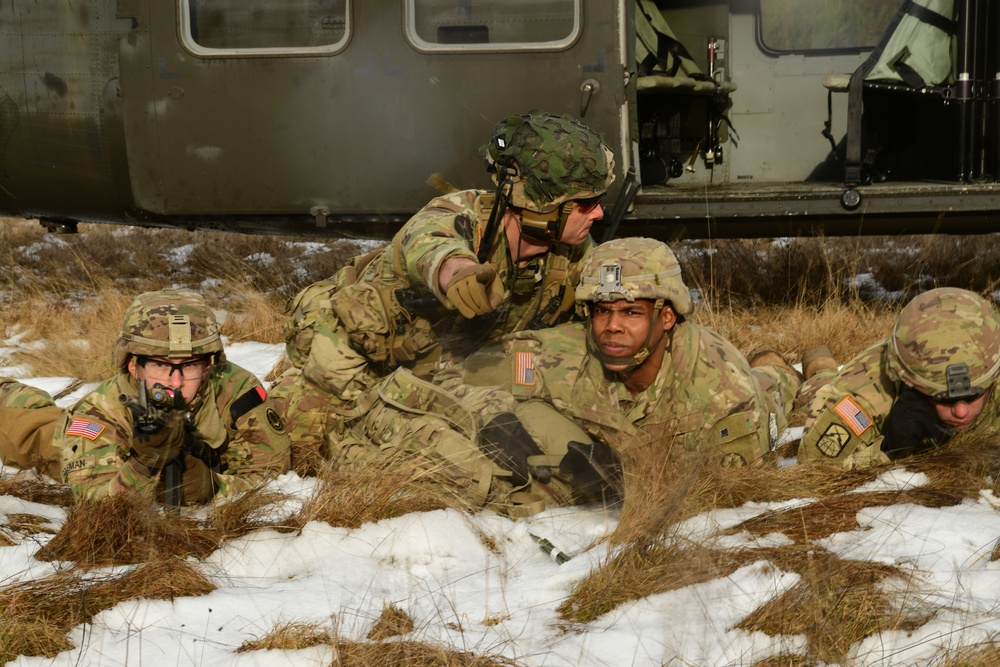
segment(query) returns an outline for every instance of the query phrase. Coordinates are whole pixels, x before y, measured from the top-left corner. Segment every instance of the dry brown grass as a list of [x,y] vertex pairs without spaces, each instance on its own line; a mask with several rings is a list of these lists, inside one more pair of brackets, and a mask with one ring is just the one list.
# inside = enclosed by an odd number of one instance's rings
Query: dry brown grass
[[783,548],[762,553],[750,552],[749,556],[770,557],[780,569],[796,571],[802,578],[786,592],[756,610],[737,625],[740,629],[763,632],[769,635],[804,635],[809,639],[808,656],[825,662],[842,663],[852,646],[866,637],[881,631],[915,629],[931,619],[932,613],[917,602],[900,605],[900,596],[882,585],[889,579],[906,579],[897,568],[883,564],[841,559],[820,549],[794,549]]
[[283,342],[283,329],[286,319],[284,313],[285,299],[280,295],[272,293],[261,293],[244,288],[234,291],[233,297],[225,304],[232,312],[221,325],[221,333],[233,342],[246,341]]
[[432,645],[427,643],[415,641],[397,641],[378,643],[354,642],[340,641],[335,645],[336,655],[330,667],[371,667],[375,666],[422,667],[518,667],[518,662],[499,656],[481,655]]
[[[374,627],[368,638],[375,641],[366,642],[350,641],[337,638],[335,633],[315,623],[287,622],[277,624],[262,637],[245,642],[236,651],[240,653],[259,650],[298,649],[329,644],[335,653],[330,667],[379,667],[383,666],[404,667],[519,667],[517,662],[498,656],[483,655],[441,647],[419,641],[377,641],[403,633],[394,631],[383,636],[373,637]],[[386,610],[393,610],[391,615],[402,614],[394,607],[387,607],[379,621],[386,616]],[[390,623],[393,627],[400,622],[395,618]]]
[[374,641],[379,641],[412,632],[415,627],[413,620],[405,611],[394,605],[385,605],[380,615],[367,635],[367,639]]
[[275,516],[271,510],[287,496],[257,488],[215,506],[206,521],[198,521],[180,514],[167,512],[144,493],[122,493],[104,499],[83,501],[71,510],[62,528],[36,555],[39,560],[74,561],[78,566],[89,567],[140,563],[165,557],[204,557],[217,548],[222,542],[240,537],[263,527],[295,529],[287,525],[282,514]]
[[746,355],[758,348],[776,349],[791,364],[799,363],[803,352],[818,345],[827,344],[840,363],[844,363],[876,341],[891,334],[896,315],[894,310],[853,299],[849,301],[832,300],[814,308],[802,304],[788,305],[768,305],[750,309],[713,309],[706,307],[695,312],[695,320],[718,331]]
[[205,595],[216,588],[182,558],[159,558],[122,574],[98,576],[88,575],[76,570],[61,572],[46,578],[0,588],[0,658],[6,662],[20,655],[40,655],[49,657],[72,647],[64,634],[74,626],[87,622],[96,614],[126,600],[137,598],[172,600],[178,597]]
[[59,533],[35,555],[41,560],[73,561],[82,566],[101,566],[140,563],[166,556],[205,556],[219,544],[216,536],[208,534],[189,519],[165,513],[145,494],[122,493],[110,497],[81,503],[71,511]]
[[237,649],[237,653],[241,653],[260,650],[296,650],[321,645],[333,644],[336,640],[335,635],[330,631],[315,623],[293,622],[277,622],[268,633],[256,639],[246,641]]
[[59,236],[46,233],[36,222],[0,218],[0,312],[7,337],[16,335],[37,347],[21,346],[10,361],[27,367],[34,376],[69,376],[93,382],[112,375],[110,350],[128,303],[139,293],[171,286],[201,291],[211,306],[228,313],[222,332],[233,340],[281,341],[284,302],[304,286],[332,274],[362,249],[357,242],[340,240],[320,242],[287,237],[266,237],[229,233],[127,228],[95,224],[80,224],[80,234]]
[[410,513],[447,508],[472,509],[462,493],[462,484],[448,477],[439,465],[431,464],[417,456],[398,451],[381,456],[362,468],[351,470],[335,470],[330,465],[323,466],[317,474],[318,480],[315,491],[292,522],[302,525],[310,521],[322,521],[334,526],[355,528],[367,523],[400,516]]
[[290,530],[296,526],[289,526],[282,512],[275,512],[284,501],[288,500],[288,496],[259,487],[215,505],[204,528],[218,542],[235,539],[264,527]]
[[753,663],[750,667],[815,667],[820,663],[815,659],[802,655],[786,654],[782,654],[762,660]]
[[986,641],[979,643],[947,651],[926,664],[934,667],[994,667],[1000,663],[1000,638],[994,635]]
[[0,479],[0,495],[11,495],[31,502],[35,502],[67,508],[72,507],[75,502],[67,486],[51,484],[35,477],[19,475],[15,477]]
[[745,558],[734,552],[710,549],[696,543],[682,540],[628,544],[575,586],[568,598],[557,607],[559,617],[569,623],[588,623],[626,602],[704,582],[730,574],[744,564]]
[[718,308],[738,310],[769,304],[802,304],[815,307],[831,301],[881,303],[900,305],[919,292],[940,286],[960,287],[983,293],[993,292],[1000,279],[1000,235],[990,234],[963,236],[933,235],[919,236],[700,240],[674,244],[687,284],[700,289],[706,301]]

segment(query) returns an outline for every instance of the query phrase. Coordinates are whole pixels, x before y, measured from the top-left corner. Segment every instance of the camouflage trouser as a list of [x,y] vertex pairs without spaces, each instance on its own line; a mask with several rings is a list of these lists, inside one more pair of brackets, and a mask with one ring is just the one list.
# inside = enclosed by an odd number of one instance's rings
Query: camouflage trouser
[[291,468],[301,474],[315,474],[321,461],[328,457],[327,444],[331,437],[342,437],[345,423],[356,409],[353,402],[340,401],[305,379],[298,369],[292,368],[285,372],[272,387],[269,394],[275,409],[284,421],[291,446]]
[[[547,485],[532,480],[527,487],[515,488],[511,483],[511,473],[490,459],[477,444],[477,434],[483,420],[459,399],[428,382],[419,379],[404,369],[398,369],[377,387],[378,396],[371,408],[342,435],[335,432],[328,438],[327,453],[338,468],[360,468],[375,460],[403,453],[417,457],[422,467],[431,468],[464,500],[474,506],[485,506],[514,515],[525,515],[539,511],[547,506],[571,503],[572,494],[568,483],[555,475]],[[553,466],[556,474],[568,440],[590,441],[585,432],[548,405],[541,408],[534,404],[522,409],[520,404],[514,409],[530,434],[535,437],[544,454],[535,464]],[[401,461],[413,462],[412,458],[400,457]]]
[[767,408],[769,412],[777,416],[777,425],[779,432],[787,428],[802,381],[799,375],[789,369],[779,366],[767,365],[750,369],[752,374],[764,391],[768,403]]
[[813,419],[817,416],[807,414],[808,409],[813,400],[816,396],[817,391],[835,377],[838,372],[836,369],[827,369],[819,372],[809,379],[803,382],[795,399],[794,404],[794,408],[797,413],[801,412],[809,420]]

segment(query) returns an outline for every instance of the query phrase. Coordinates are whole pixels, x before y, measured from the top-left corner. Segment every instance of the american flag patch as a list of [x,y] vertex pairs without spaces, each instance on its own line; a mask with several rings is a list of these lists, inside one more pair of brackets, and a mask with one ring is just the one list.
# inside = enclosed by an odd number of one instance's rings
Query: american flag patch
[[852,430],[855,434],[859,436],[872,426],[872,421],[852,398],[848,396],[841,400],[834,408],[835,412],[839,415]]
[[533,352],[515,352],[515,377],[514,381],[516,385],[525,386],[534,386],[536,380],[533,359]]
[[66,435],[75,435],[84,437],[90,440],[94,440],[105,430],[106,426],[86,419],[78,418],[74,418],[66,430]]

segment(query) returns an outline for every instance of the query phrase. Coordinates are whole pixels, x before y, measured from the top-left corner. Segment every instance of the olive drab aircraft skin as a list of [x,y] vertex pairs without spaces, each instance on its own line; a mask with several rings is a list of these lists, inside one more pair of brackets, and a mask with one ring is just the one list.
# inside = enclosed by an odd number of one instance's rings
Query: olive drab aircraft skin
[[[913,0],[860,0],[76,0],[69,2],[7,1],[0,10],[0,215],[34,217],[55,231],[72,231],[78,221],[295,234],[387,237],[436,193],[426,180],[435,173],[457,188],[491,187],[478,151],[503,116],[535,109],[574,116],[603,134],[616,155],[616,176],[605,211],[624,198],[630,168],[638,188],[617,232],[661,237],[996,230],[1000,198],[1000,109],[998,3],[985,0]],[[923,54],[942,49],[953,56],[940,76],[922,69]]]

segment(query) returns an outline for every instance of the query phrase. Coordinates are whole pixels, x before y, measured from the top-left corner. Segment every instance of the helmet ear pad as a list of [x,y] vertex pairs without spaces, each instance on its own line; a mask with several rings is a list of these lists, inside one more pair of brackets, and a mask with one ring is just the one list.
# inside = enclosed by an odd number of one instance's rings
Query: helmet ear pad
[[572,201],[568,201],[550,211],[541,213],[525,208],[520,209],[520,219],[519,226],[522,234],[531,238],[542,241],[553,242],[559,241],[563,234],[569,217],[573,209]]

